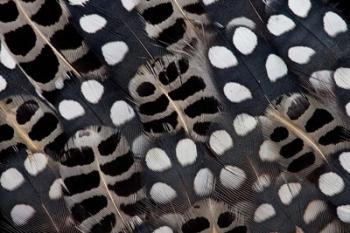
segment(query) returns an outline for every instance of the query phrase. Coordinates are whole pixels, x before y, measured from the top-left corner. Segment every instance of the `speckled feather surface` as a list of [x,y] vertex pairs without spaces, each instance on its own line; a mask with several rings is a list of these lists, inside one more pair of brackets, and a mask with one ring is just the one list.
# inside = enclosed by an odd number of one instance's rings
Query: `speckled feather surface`
[[350,9],[346,0],[0,0],[0,232],[9,233],[221,233],[346,233],[350,231]]

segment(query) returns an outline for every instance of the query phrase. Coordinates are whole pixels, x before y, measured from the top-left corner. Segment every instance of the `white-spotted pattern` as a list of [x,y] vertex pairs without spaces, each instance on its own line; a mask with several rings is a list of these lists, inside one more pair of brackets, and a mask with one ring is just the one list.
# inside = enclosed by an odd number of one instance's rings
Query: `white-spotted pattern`
[[93,104],[97,104],[100,100],[101,99],[104,92],[104,88],[102,84],[99,82],[95,80],[89,80],[84,82],[83,82],[81,86],[81,91],[83,95],[86,100]]
[[63,189],[62,191],[63,185],[62,187],[63,183],[61,178],[54,180],[54,181],[51,185],[49,189],[49,198],[52,200],[56,200],[60,199],[63,195]]
[[228,165],[221,169],[220,176],[220,180],[221,184],[227,188],[232,189],[237,189],[243,184],[247,177],[244,171],[241,169],[235,166]]
[[103,28],[104,28],[107,23],[106,19],[103,17],[97,14],[92,14],[88,15],[84,15],[83,17],[80,18],[79,24],[80,22],[80,26],[85,32],[90,33],[95,33]]
[[327,209],[327,205],[324,201],[320,200],[314,200],[310,202],[306,208],[303,215],[303,219],[306,224],[308,224],[317,219],[318,216]]
[[158,203],[164,204],[169,202],[173,200],[177,196],[176,192],[173,188],[166,184],[161,182],[160,182],[153,184],[150,191],[150,195],[153,200]]
[[62,101],[61,101],[58,107],[59,111],[59,112],[61,115],[63,117],[68,120],[71,120],[79,117],[84,115],[85,114],[85,110],[84,109],[80,104],[79,102],[72,100],[64,100]]
[[115,42],[110,42],[103,45],[101,49],[102,51],[103,56],[108,65],[112,65],[111,66],[115,65],[119,63],[123,60],[127,53],[128,53],[129,49],[126,43],[122,41],[113,41]]
[[32,206],[24,204],[18,204],[13,207],[10,213],[12,220],[16,225],[20,226],[24,225],[33,217],[35,213],[35,209]]
[[254,221],[258,223],[260,223],[266,221],[266,220],[271,218],[276,215],[276,212],[272,205],[267,203],[263,203],[265,204],[262,204],[255,210],[254,215]]
[[328,35],[332,37],[336,37],[339,34],[347,31],[348,29],[346,22],[337,14],[333,12],[327,12],[324,16],[323,20],[324,28],[324,29]]
[[337,86],[344,89],[350,89],[350,68],[343,67],[339,67],[334,73],[334,80]]
[[247,55],[251,54],[255,49],[258,43],[258,41],[257,37],[254,32],[250,29],[245,27],[238,27],[235,31],[233,35],[233,43],[237,50],[242,53],[242,54]]
[[135,113],[132,107],[124,101],[116,101],[112,106],[110,111],[110,118],[111,118],[113,123],[115,126],[119,126],[131,120],[135,117]]
[[341,205],[343,206],[338,206],[337,209],[337,215],[341,221],[345,222],[346,223],[350,223],[350,205]]
[[171,168],[172,165],[170,160],[165,151],[159,148],[153,148],[149,150],[146,155],[145,160],[147,167],[153,171],[157,172],[161,172]]
[[193,141],[193,140],[186,138],[187,139],[183,139],[178,142],[176,148],[176,156],[178,161],[182,166],[186,166],[191,165],[196,161],[197,157],[197,149],[196,145]]
[[235,118],[233,122],[233,125],[236,133],[241,136],[244,136],[253,131],[256,127],[258,122],[257,121],[254,117],[248,114],[244,113],[242,113]]
[[210,194],[213,191],[215,182],[214,181],[214,177],[212,172],[207,168],[202,168],[204,169],[200,169],[197,173],[194,180],[194,189],[197,195],[202,196],[206,196]]
[[232,52],[230,50],[223,46],[214,46],[210,48],[208,52],[208,57],[211,64],[215,67],[221,69],[229,68],[237,65],[238,63],[237,59],[236,58]]
[[36,176],[43,171],[44,171],[48,163],[48,159],[46,155],[42,153],[36,153],[32,155],[31,155],[26,158],[24,162],[24,166],[28,173],[32,175],[32,176]]
[[291,19],[284,15],[274,15],[270,17],[267,24],[267,28],[269,31],[271,33],[276,36],[280,36],[287,32],[292,30],[294,29],[296,25],[295,24]]
[[337,174],[333,172],[327,172],[329,173],[322,174],[319,178],[318,184],[320,189],[322,193],[328,196],[333,196],[342,192],[345,186],[345,184],[342,178]]
[[303,18],[307,17],[311,9],[312,5],[310,0],[289,0],[288,3],[288,5],[292,12],[296,15],[302,18]]
[[265,140],[261,145],[259,151],[259,156],[262,161],[267,161],[271,162],[275,161],[280,158],[280,156],[278,152],[279,151],[278,146],[273,142],[269,140]]
[[294,62],[300,64],[306,64],[309,62],[310,62],[312,56],[315,55],[316,52],[311,48],[304,46],[294,46],[296,47],[291,47],[288,51],[288,57]]
[[25,181],[23,176],[17,169],[13,168],[9,168],[1,174],[0,181],[1,186],[5,189],[9,191],[12,191],[20,187],[24,182]]
[[252,98],[252,95],[249,89],[246,87],[238,83],[234,82],[228,82],[230,83],[226,83],[223,90],[224,90],[224,93],[227,99],[234,103],[239,103]]
[[217,155],[221,155],[233,147],[233,141],[231,136],[224,130],[218,130],[214,132],[210,135],[209,142],[210,147]]
[[301,184],[299,183],[288,183],[281,186],[278,192],[279,197],[282,203],[286,205],[289,205],[296,196],[300,193],[301,189]]
[[269,79],[273,82],[285,76],[288,72],[288,68],[285,62],[278,56],[274,54],[270,54],[267,59],[266,62],[265,66],[267,73]]

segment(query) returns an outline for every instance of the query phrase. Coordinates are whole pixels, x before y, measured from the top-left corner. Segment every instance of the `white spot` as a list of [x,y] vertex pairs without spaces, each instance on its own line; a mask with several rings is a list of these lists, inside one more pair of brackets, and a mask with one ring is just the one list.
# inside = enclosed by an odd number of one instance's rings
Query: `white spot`
[[249,133],[254,130],[257,125],[258,122],[257,121],[254,117],[248,114],[244,113],[243,113],[239,115],[234,119],[233,124],[235,130],[238,135],[243,136],[247,135]]
[[220,1],[218,0],[203,0],[203,2],[205,5],[209,5],[217,1]]
[[69,4],[72,5],[76,5],[83,6],[88,2],[90,1],[88,0],[69,0]]
[[268,77],[272,82],[274,82],[279,79],[287,75],[288,71],[287,65],[285,63],[280,57],[274,54],[270,54],[267,59],[265,65]]
[[327,205],[324,201],[320,200],[314,200],[309,203],[304,212],[303,218],[305,223],[308,224],[317,219],[318,215],[325,211],[327,209]]
[[226,28],[230,28],[228,29],[238,26],[243,26],[252,29],[252,30],[255,29],[256,25],[255,22],[250,19],[246,17],[238,17],[229,21],[229,22],[226,27]]
[[5,46],[4,43],[1,43],[0,58],[0,62],[6,67],[10,69],[14,69],[16,66],[16,62]]
[[349,117],[350,115],[350,102],[348,102],[345,106],[346,112]]
[[68,120],[71,120],[84,115],[85,113],[85,111],[83,107],[77,102],[73,100],[64,100],[62,101],[61,101],[58,108],[59,108],[59,111],[62,116],[63,117]]
[[81,86],[81,91],[85,99],[91,103],[95,104],[98,103],[102,96],[104,92],[104,88],[102,84],[95,80],[89,80],[84,82],[83,82]]
[[344,152],[340,154],[339,159],[340,163],[344,170],[346,170],[349,174],[350,172],[350,152]]
[[51,185],[49,191],[49,196],[51,200],[56,200],[60,199],[63,195],[62,189],[63,185],[62,179],[56,179]]
[[224,130],[217,130],[211,134],[209,141],[210,148],[218,155],[222,155],[223,154],[227,151],[233,147],[233,141],[230,135]]
[[85,32],[90,33],[94,33],[100,30],[105,26],[107,22],[106,19],[99,15],[95,14],[90,14],[92,15],[85,15],[81,17],[79,22],[81,27]]
[[146,155],[145,160],[147,167],[153,171],[158,172],[162,172],[172,167],[171,162],[165,151],[159,148],[153,148],[149,150]]
[[133,143],[132,144],[132,152],[133,152],[135,156],[142,157],[144,156],[143,149],[147,147],[145,146],[148,145],[149,141],[147,137],[143,134],[141,134],[141,135],[134,139]]
[[278,192],[279,197],[282,203],[286,205],[289,205],[296,196],[299,195],[299,194],[301,190],[301,184],[299,183],[288,183],[281,186]]
[[341,205],[343,206],[338,206],[337,209],[337,214],[340,220],[346,223],[350,223],[350,205]]
[[24,166],[28,173],[32,175],[33,176],[37,176],[40,172],[44,171],[48,163],[48,160],[45,154],[40,153],[36,153],[32,155],[27,157],[24,162]]
[[327,12],[324,17],[323,19],[324,29],[328,35],[332,37],[336,37],[339,33],[346,32],[348,29],[346,22],[337,14],[333,12]]
[[344,230],[340,230],[343,228],[338,220],[339,219],[336,219],[334,220],[330,223],[326,225],[326,227],[321,230],[320,233],[334,233],[339,232],[339,229],[341,233]]
[[135,117],[135,113],[132,107],[124,101],[116,101],[111,108],[110,116],[114,125],[119,126],[131,120]]
[[320,70],[311,74],[309,80],[312,85],[315,89],[326,90],[330,90],[332,87],[333,83],[332,78],[333,72],[329,70]]
[[214,187],[214,177],[211,171],[207,168],[202,168],[204,169],[199,170],[194,180],[194,189],[197,195],[201,196],[205,196],[210,194],[213,191]]
[[241,169],[235,166],[225,166],[225,167],[221,169],[220,176],[220,180],[223,186],[230,189],[237,189],[243,184],[247,177],[246,176],[245,172]]
[[260,176],[259,176],[252,186],[252,189],[256,192],[262,192],[265,188],[269,187],[271,183],[271,179],[269,175],[264,174]]
[[233,43],[238,51],[240,51],[242,54],[247,55],[251,54],[253,52],[257,45],[258,41],[257,37],[254,32],[247,28],[243,27],[238,27],[235,31],[233,35]]
[[255,211],[254,216],[254,221],[258,223],[264,222],[266,220],[270,218],[271,218],[276,215],[275,208],[274,210],[273,206],[267,203],[263,203],[265,204],[261,204]]
[[7,85],[7,81],[3,78],[4,77],[0,75],[0,92],[6,89]]
[[159,183],[155,183],[151,188],[150,193],[151,197],[155,202],[163,204],[167,203],[173,200],[177,196],[176,192],[173,188],[168,185],[164,183],[158,182]]
[[13,168],[9,168],[1,174],[0,180],[1,186],[5,189],[9,191],[12,191],[16,189],[21,186],[24,182],[24,178],[23,176],[17,169]]
[[302,46],[297,46],[290,48],[288,51],[288,57],[293,61],[299,64],[307,64],[311,59],[311,58],[315,53],[316,52],[312,49],[308,47]]
[[342,192],[344,188],[345,184],[342,178],[337,174],[333,172],[327,172],[329,173],[322,174],[319,179],[319,187],[322,193],[328,196],[333,196]]
[[280,36],[285,33],[295,28],[295,23],[289,18],[284,15],[274,15],[270,17],[267,24],[267,28],[269,31],[271,33],[276,36]]
[[139,4],[140,0],[121,0],[123,6],[126,10],[130,11],[132,10]]
[[183,139],[179,141],[176,147],[176,155],[177,159],[182,166],[185,166],[193,164],[196,160],[197,156],[197,151],[196,144],[190,139]]
[[104,58],[108,65],[115,65],[121,62],[122,61],[129,50],[129,49],[126,43],[122,41],[113,41],[115,42],[110,42],[103,45],[101,49]]
[[292,12],[296,15],[303,18],[307,17],[308,14],[310,10],[312,5],[310,0],[289,0],[288,3],[288,5]]
[[160,227],[157,229],[152,232],[154,233],[173,233],[173,231],[170,227],[166,226],[161,226],[163,227]]
[[224,89],[224,93],[227,99],[234,103],[238,103],[248,99],[252,99],[252,95],[248,88],[238,83],[232,82],[228,82],[230,83],[225,84]]
[[34,208],[29,205],[23,204],[18,204],[13,207],[10,213],[12,220],[16,225],[21,226],[27,224],[27,223],[34,215],[36,211],[35,212]]
[[350,68],[341,67],[337,69],[334,74],[334,78],[336,85],[342,88],[346,89],[350,89]]
[[260,147],[259,152],[259,156],[262,161],[266,161],[271,162],[275,161],[280,158],[279,152],[278,154],[279,148],[277,144],[269,140],[265,140]]
[[230,50],[225,47],[221,46],[214,46],[209,49],[208,56],[210,61],[213,66],[218,68],[223,69],[235,66],[239,63],[238,62],[236,58]]

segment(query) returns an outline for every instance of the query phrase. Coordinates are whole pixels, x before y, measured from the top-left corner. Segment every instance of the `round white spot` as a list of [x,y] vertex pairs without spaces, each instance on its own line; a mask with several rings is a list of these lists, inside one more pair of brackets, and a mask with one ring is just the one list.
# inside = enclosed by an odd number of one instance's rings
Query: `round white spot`
[[279,197],[282,203],[286,205],[289,205],[296,196],[300,193],[301,189],[301,184],[299,183],[288,183],[281,186],[278,192]]
[[132,107],[124,101],[116,101],[111,108],[111,111],[110,116],[114,125],[119,126],[133,119],[135,115],[135,113]]
[[197,148],[195,143],[190,139],[183,139],[179,141],[176,147],[176,156],[179,162],[182,166],[185,166],[193,164],[196,160],[197,156]]
[[60,199],[63,195],[62,187],[63,183],[62,179],[56,179],[51,185],[49,191],[49,195],[50,199],[55,200],[56,200]]
[[198,171],[194,180],[194,189],[197,195],[201,196],[205,196],[210,194],[214,189],[214,177],[211,171],[207,168],[204,168]]
[[338,206],[337,209],[337,214],[340,220],[346,223],[350,223],[350,205],[341,205],[343,206]]
[[260,147],[259,152],[259,156],[262,161],[266,161],[271,162],[275,161],[280,158],[279,152],[278,154],[279,148],[277,144],[269,140],[265,140]]
[[238,51],[245,55],[248,55],[252,53],[256,47],[258,43],[258,41],[257,37],[254,32],[247,28],[243,27],[238,27],[235,31],[233,35],[233,43]]
[[166,153],[162,149],[158,148],[153,148],[149,150],[146,155],[145,160],[147,167],[153,171],[158,172],[162,172],[172,167],[171,162],[169,158]]
[[328,196],[333,196],[342,192],[344,188],[345,184],[342,178],[337,174],[333,172],[327,172],[329,173],[322,174],[319,179],[319,187],[322,193]]
[[265,65],[268,77],[272,82],[274,82],[279,79],[287,75],[288,71],[287,65],[285,63],[280,57],[274,54],[270,54],[267,59]]
[[18,204],[13,207],[10,213],[12,220],[15,224],[21,226],[27,224],[28,221],[34,216],[35,212],[34,208],[29,205],[23,204]]
[[9,168],[1,174],[0,180],[1,186],[5,189],[9,191],[12,191],[16,189],[21,186],[24,182],[24,178],[23,176],[17,169],[13,168]]
[[238,62],[236,58],[230,50],[225,47],[221,46],[214,46],[210,48],[208,54],[209,60],[213,66],[218,68],[223,69],[235,66],[239,63]]
[[267,25],[269,32],[276,36],[280,36],[285,33],[295,28],[295,23],[289,18],[284,15],[274,15],[269,18]]
[[151,188],[150,193],[151,197],[155,202],[163,204],[167,203],[173,200],[177,196],[176,192],[173,188],[168,185],[164,183],[158,182],[159,183],[155,183]]
[[257,121],[254,117],[248,114],[244,113],[239,115],[234,119],[233,124],[235,130],[238,135],[243,136],[247,135],[249,133],[254,130],[257,125],[258,122]]
[[252,95],[248,88],[238,83],[232,82],[228,82],[230,83],[225,84],[224,89],[224,93],[227,99],[234,103],[238,103],[248,99],[252,99]]
[[62,116],[63,117],[68,120],[71,120],[84,115],[85,113],[85,111],[83,107],[77,102],[73,100],[64,100],[62,101],[61,101],[58,108],[59,108],[59,111]]
[[95,80],[89,80],[84,82],[83,82],[81,86],[81,91],[85,99],[91,103],[94,104],[98,103],[102,96],[104,92],[104,88],[102,84]]
[[149,143],[149,141],[145,134],[141,134],[141,135],[134,139],[133,143],[132,144],[132,152],[133,152],[135,156],[139,157],[143,157],[144,155],[144,148],[146,148]]
[[275,208],[274,210],[273,206],[267,203],[263,203],[265,204],[261,204],[255,211],[254,216],[254,221],[258,223],[264,222],[266,220],[270,218],[271,218],[276,215]]
[[340,163],[344,170],[346,170],[349,174],[350,172],[350,152],[343,152],[339,157],[339,159]]
[[6,89],[7,85],[7,81],[3,78],[4,77],[0,75],[0,92]]
[[107,22],[106,19],[99,15],[95,14],[90,14],[92,15],[85,15],[81,17],[79,22],[81,27],[85,32],[90,33],[94,33],[100,30],[105,26]]
[[265,174],[261,175],[257,178],[257,179],[252,186],[252,189],[256,192],[262,192],[265,188],[269,187],[271,183],[271,179],[270,176],[269,176]]
[[132,10],[139,4],[140,0],[121,0],[123,6],[126,10],[130,11]]
[[88,2],[90,1],[88,0],[69,0],[69,4],[72,5],[76,5],[83,6]]
[[333,12],[327,12],[324,17],[323,19],[324,29],[329,36],[334,37],[335,37],[340,33],[346,32],[348,29],[346,22],[337,14]]
[[217,130],[211,134],[209,141],[210,148],[218,155],[222,155],[223,154],[227,151],[233,147],[233,141],[230,135],[224,130]]
[[288,51],[288,57],[293,61],[299,64],[307,64],[311,59],[311,58],[315,53],[316,52],[312,49],[308,47],[302,46],[297,46],[290,48]]
[[310,10],[312,5],[310,0],[289,0],[288,3],[288,5],[292,12],[296,15],[303,18],[307,17],[308,14]]
[[31,155],[26,158],[24,162],[24,166],[28,173],[32,175],[33,176],[37,176],[40,172],[44,171],[48,163],[48,160],[45,154],[39,153],[34,153],[36,154]]
[[10,69],[14,69],[16,66],[16,62],[5,46],[4,43],[1,43],[0,58],[0,62],[6,67]]
[[247,177],[246,176],[245,172],[241,169],[235,166],[225,166],[225,167],[221,169],[220,176],[220,180],[223,186],[230,189],[237,189],[243,184]]
[[350,68],[341,67],[337,69],[334,74],[334,78],[336,85],[342,88],[346,89],[350,89]]
[[329,70],[318,70],[320,71],[316,71],[311,74],[309,80],[312,85],[315,89],[324,90],[329,90],[332,88],[333,84],[332,78],[333,74],[333,72]]
[[114,42],[109,42],[102,46],[101,50],[105,60],[109,65],[115,65],[121,62],[122,61],[129,50],[129,49],[126,43],[122,41],[116,41]]
[[327,209],[327,205],[324,201],[320,200],[313,200],[313,201],[309,203],[305,210],[303,217],[305,223],[308,224],[317,219],[318,215],[325,211]]

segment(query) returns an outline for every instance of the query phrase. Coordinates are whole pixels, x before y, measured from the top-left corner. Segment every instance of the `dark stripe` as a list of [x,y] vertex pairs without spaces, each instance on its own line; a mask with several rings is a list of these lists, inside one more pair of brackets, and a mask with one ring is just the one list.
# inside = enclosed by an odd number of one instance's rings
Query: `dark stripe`
[[142,14],[145,20],[151,24],[155,25],[160,23],[166,20],[171,16],[173,12],[173,8],[171,3],[169,2],[167,3],[162,3],[150,8],[146,9]]
[[87,73],[100,69],[102,66],[101,62],[91,50],[89,50],[88,53],[87,53],[80,58],[74,62],[72,64],[73,67],[82,73]]
[[139,109],[140,113],[146,115],[150,116],[155,115],[155,114],[164,112],[167,108],[169,103],[169,101],[165,95],[164,94],[154,101],[145,103],[141,105]]
[[34,48],[36,41],[36,36],[32,28],[28,25],[25,25],[21,27],[9,32],[4,35],[5,42],[9,50],[15,55],[20,55],[24,56]]
[[297,120],[300,116],[304,114],[305,111],[309,108],[310,104],[307,98],[303,97],[298,97],[292,102],[288,109],[287,114],[291,120]]
[[121,196],[126,197],[139,191],[142,187],[141,180],[141,176],[139,172],[135,173],[128,178],[124,180],[116,182],[114,185],[109,185],[108,187],[109,189],[114,191],[118,196]]
[[207,133],[211,124],[210,122],[196,122],[193,127],[194,132],[195,132],[200,135],[204,135],[203,136],[207,135]]
[[305,126],[306,131],[309,132],[313,132],[319,129],[325,125],[333,121],[334,119],[332,115],[327,111],[323,109],[316,109],[313,114],[307,122]]
[[240,226],[236,227],[233,229],[225,233],[247,233],[248,231],[246,226]]
[[218,218],[217,225],[221,228],[226,228],[232,224],[232,223],[236,218],[235,214],[230,212],[224,212],[223,214],[222,212]]
[[309,152],[292,161],[289,165],[287,169],[290,172],[296,173],[301,171],[301,170],[305,169],[310,166],[315,162],[315,157],[314,153],[310,152]]
[[46,0],[40,7],[39,11],[34,15],[31,18],[32,20],[40,25],[46,26],[50,26],[53,25],[58,22],[62,14],[62,10],[60,5],[59,5],[58,1]]
[[169,127],[172,127],[170,128],[175,129],[178,123],[177,118],[177,114],[178,113],[174,112],[169,115],[161,119],[143,123],[143,128],[144,126],[145,131],[153,133],[157,133],[168,132]]
[[139,96],[143,97],[150,96],[154,94],[156,89],[152,83],[148,82],[144,82],[138,86],[136,90],[136,92],[137,92]]
[[77,148],[72,148],[68,150],[64,153],[64,157],[62,161],[61,160],[61,164],[68,167],[81,166],[87,165],[93,163],[95,160],[94,152],[91,147],[82,147],[81,149]]
[[157,39],[166,46],[173,44],[177,42],[182,39],[184,34],[185,34],[186,29],[186,25],[183,18],[178,18],[174,24],[161,32],[158,37]]
[[178,88],[174,90],[169,93],[170,98],[174,100],[185,100],[189,97],[205,89],[206,86],[203,80],[200,78],[196,76],[191,76],[190,79],[189,79]]
[[198,2],[188,5],[184,6],[183,9],[188,12],[194,14],[201,15],[205,13],[205,9],[204,8],[200,2]]
[[122,204],[120,205],[120,209],[126,214],[130,216],[136,216],[144,211],[147,207],[145,201],[146,200],[140,200],[134,203],[126,204]]
[[293,156],[302,150],[304,144],[302,140],[298,138],[295,139],[289,143],[281,147],[280,153],[283,157],[288,158],[289,158]]
[[202,217],[197,217],[199,218],[191,219],[183,224],[181,228],[183,233],[194,233],[198,232],[198,233],[203,231],[209,228],[210,227],[210,223],[209,222],[206,218]]
[[19,13],[17,9],[16,4],[15,5],[14,1],[8,1],[7,3],[1,4],[0,5],[0,21],[6,23],[13,21],[15,21],[19,15]]
[[120,132],[115,132],[117,133],[114,133],[106,139],[100,142],[100,143],[98,146],[99,153],[104,156],[110,155],[111,154],[115,151],[117,147],[120,142],[121,136]]
[[114,214],[113,213],[106,216],[98,223],[93,226],[89,232],[92,233],[107,233],[112,232],[113,229],[116,223],[116,218]]
[[217,100],[213,97],[204,97],[200,99],[188,106],[184,111],[186,115],[192,118],[194,118],[203,114],[214,114],[219,112],[219,104]]
[[287,138],[289,134],[287,129],[283,127],[278,127],[276,128],[275,128],[273,132],[270,136],[270,139],[275,142],[279,142]]
[[97,171],[93,171],[87,174],[84,174],[68,177],[64,179],[64,183],[68,191],[65,195],[70,196],[90,190],[98,187],[100,183],[100,179],[99,174]]
[[66,143],[68,139],[66,135],[63,133],[59,135],[52,141],[52,142],[45,147],[45,152],[49,154],[49,155],[53,153],[60,156],[62,151],[63,151],[64,146]]
[[183,58],[179,60],[176,62],[178,63],[172,62],[167,66],[166,71],[163,71],[159,73],[159,79],[162,84],[167,85],[174,81],[179,76],[187,71],[189,67],[189,61],[186,59]]
[[52,36],[50,40],[51,42],[56,48],[64,50],[73,49],[79,48],[82,45],[83,41],[82,37],[77,33],[74,27],[70,24],[66,24],[64,28],[63,29],[58,31]]
[[131,152],[129,151],[128,153],[117,157],[117,158],[110,162],[101,165],[101,169],[104,174],[111,176],[116,176],[121,175],[125,172],[129,170],[130,168],[134,163],[133,156]]
[[331,144],[335,144],[346,141],[350,139],[350,132],[348,131],[344,128],[340,126],[338,126],[326,133],[327,134],[323,136],[319,139],[319,143],[322,145],[326,146]]
[[41,141],[43,139],[48,136],[57,128],[58,124],[58,120],[55,115],[54,115],[51,113],[45,113],[33,126],[31,130],[28,135],[33,140]]
[[22,125],[28,122],[37,111],[39,109],[39,105],[36,101],[32,100],[31,100],[24,102],[22,105],[21,104],[17,110],[16,115],[16,121],[20,124]]
[[[32,61],[26,63],[22,63],[20,64],[25,71],[31,78],[37,82],[42,83],[47,83],[54,79],[56,74],[58,71],[59,63],[57,58],[48,45],[46,45],[42,50],[40,54]],[[25,42],[27,40],[27,36],[26,38]]]
[[71,209],[72,214],[75,220],[80,223],[92,216],[96,214],[106,207],[107,207],[107,198],[104,196],[93,196],[93,197],[86,199],[81,202],[74,205]]
[[14,135],[14,131],[13,128],[6,124],[0,126],[0,143],[6,141],[7,141],[12,139]]

